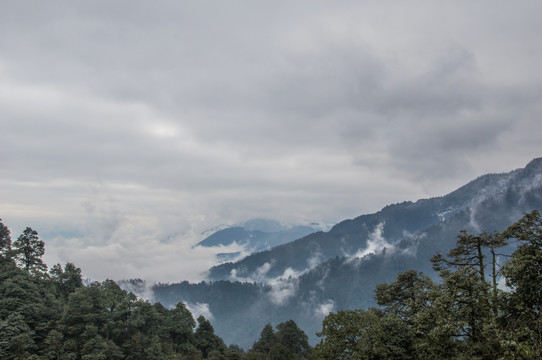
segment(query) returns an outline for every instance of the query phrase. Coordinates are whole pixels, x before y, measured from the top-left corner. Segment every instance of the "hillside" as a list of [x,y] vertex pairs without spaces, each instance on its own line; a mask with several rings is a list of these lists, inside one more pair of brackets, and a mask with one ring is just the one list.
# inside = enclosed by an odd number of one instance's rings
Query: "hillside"
[[[228,246],[234,243],[241,247],[244,253],[254,253],[267,250],[280,245],[290,242],[317,231],[316,227],[308,226],[295,226],[289,227],[283,226],[275,221],[264,219],[252,219],[239,226],[228,227],[217,231],[208,236],[203,240],[199,242],[196,246],[209,247]],[[228,259],[238,257],[239,251],[234,253],[226,253],[222,254],[222,258]]]
[[316,341],[315,333],[321,329],[321,321],[328,312],[342,309],[365,308],[373,305],[373,290],[377,284],[392,281],[398,272],[414,269],[431,274],[429,258],[438,251],[445,252],[453,246],[459,231],[464,229],[471,233],[501,231],[520,218],[523,213],[535,209],[542,210],[542,159],[535,159],[524,168],[503,174],[491,174],[482,176],[451,193],[441,197],[389,205],[377,213],[365,215],[339,223],[328,232],[318,232],[289,243],[250,256],[238,262],[220,265],[210,270],[209,281],[198,284],[162,284],[154,287],[155,299],[167,306],[182,300],[191,305],[205,305],[213,316],[216,331],[225,341],[247,347],[251,346],[263,325],[293,319],[306,331],[312,343]]
[[[423,231],[434,225],[447,220],[467,209],[476,209],[480,203],[498,197],[512,189],[526,190],[532,186],[541,186],[542,159],[535,159],[524,168],[504,174],[491,174],[482,176],[447,195],[440,197],[396,204],[387,206],[377,213],[360,216],[354,219],[342,221],[336,225],[327,233],[319,232],[307,236],[296,241],[255,254],[235,263],[228,263],[212,268],[209,275],[209,280],[236,280],[236,277],[249,278],[258,278],[259,267],[266,263],[272,264],[267,275],[273,277],[282,275],[286,269],[290,268],[296,271],[303,271],[315,264],[337,256],[342,257],[352,256],[367,246],[367,242],[380,224],[382,233],[388,243],[393,244]],[[236,274],[232,278],[232,271]]]

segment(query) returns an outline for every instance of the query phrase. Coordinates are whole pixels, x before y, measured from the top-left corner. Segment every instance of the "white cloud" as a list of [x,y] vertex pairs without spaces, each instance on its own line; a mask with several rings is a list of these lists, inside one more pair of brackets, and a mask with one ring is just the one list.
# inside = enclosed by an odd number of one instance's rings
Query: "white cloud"
[[353,255],[349,257],[348,261],[360,259],[370,254],[377,254],[381,253],[385,251],[389,253],[395,251],[395,246],[387,241],[383,235],[383,232],[385,223],[381,222],[375,226],[373,232],[369,234],[369,238],[367,240],[367,244],[365,248],[358,251]]
[[127,292],[131,292],[136,295],[138,299],[142,299],[150,302],[154,302],[155,297],[154,296],[153,286],[156,284],[154,283],[143,280],[139,281],[137,280],[133,282],[129,281],[121,281],[123,280],[117,282],[120,287]]
[[291,298],[296,294],[298,286],[298,277],[302,274],[299,272],[297,272],[290,268],[287,268],[281,276],[267,280],[267,284],[272,288],[269,294],[271,302],[277,305],[284,305]]
[[187,303],[185,304],[190,312],[191,312],[194,318],[195,319],[196,319],[200,316],[204,316],[207,320],[211,321],[214,320],[214,316],[210,310],[209,304],[205,303],[201,303],[197,302],[199,303],[193,304]]
[[318,305],[315,310],[316,315],[324,317],[335,310],[335,304],[333,300],[330,300]]
[[319,265],[322,261],[322,255],[321,251],[317,250],[319,251],[315,251],[312,255],[307,261],[308,265],[308,268],[311,269]]
[[[282,274],[276,277],[268,277],[267,275],[273,266],[273,263],[266,262],[255,270],[254,274],[245,274],[233,268],[230,275],[230,280],[244,282],[255,282],[269,286],[269,300],[276,305],[283,305],[296,294],[298,286],[298,279],[305,271],[296,271],[291,268],[287,268]],[[247,276],[238,276],[242,273]]]

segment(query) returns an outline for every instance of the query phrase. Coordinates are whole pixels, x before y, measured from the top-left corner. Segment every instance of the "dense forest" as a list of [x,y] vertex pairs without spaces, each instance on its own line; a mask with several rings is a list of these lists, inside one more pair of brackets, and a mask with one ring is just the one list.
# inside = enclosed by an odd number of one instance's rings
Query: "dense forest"
[[28,228],[12,243],[9,229],[0,221],[0,359],[81,359],[88,360],[111,359],[216,359],[306,359],[311,351],[306,334],[292,321],[280,323],[274,328],[270,325],[265,326],[261,333],[261,337],[248,352],[234,345],[226,346],[221,338],[216,335],[210,322],[202,316],[195,319],[182,301],[169,309],[159,303],[151,304],[122,289],[112,279],[84,286],[80,269],[73,264],[55,265],[49,270],[42,260],[45,250],[44,242],[40,240],[35,230]]
[[[216,335],[210,322],[201,315],[196,321],[184,303],[180,302],[170,308],[139,299],[134,294],[123,290],[112,280],[83,285],[81,270],[73,264],[55,265],[49,270],[42,260],[45,248],[36,231],[28,227],[13,243],[8,228],[0,222],[0,358],[7,359],[321,359],[542,359],[542,215],[533,210],[503,232],[472,235],[465,232],[460,233],[455,247],[446,254],[436,253],[430,261],[440,277],[436,280],[418,271],[407,271],[399,274],[395,282],[378,285],[374,292],[378,308],[336,311],[326,316],[318,336],[321,340],[312,350],[305,334],[293,320],[280,323],[274,329],[270,323],[262,329],[259,338],[247,352],[235,345],[228,346]],[[500,254],[499,249],[513,243],[516,249],[510,256]]]

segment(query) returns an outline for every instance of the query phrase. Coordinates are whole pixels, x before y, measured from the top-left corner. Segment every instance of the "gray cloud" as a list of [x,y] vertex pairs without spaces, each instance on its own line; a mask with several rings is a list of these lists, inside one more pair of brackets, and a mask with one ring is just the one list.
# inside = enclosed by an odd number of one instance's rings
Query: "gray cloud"
[[195,279],[216,260],[214,254],[190,247],[201,239],[201,231],[219,224],[238,223],[252,217],[270,217],[284,222],[335,221],[373,211],[391,202],[443,195],[482,173],[509,171],[540,155],[542,74],[538,69],[542,59],[539,43],[541,3],[527,1],[467,2],[396,1],[340,2],[310,1],[256,3],[249,1],[214,4],[166,1],[151,5],[140,1],[49,2],[8,0],[0,3],[0,217],[16,232],[30,224],[47,239],[49,261],[77,261],[89,277],[145,276],[157,280]]

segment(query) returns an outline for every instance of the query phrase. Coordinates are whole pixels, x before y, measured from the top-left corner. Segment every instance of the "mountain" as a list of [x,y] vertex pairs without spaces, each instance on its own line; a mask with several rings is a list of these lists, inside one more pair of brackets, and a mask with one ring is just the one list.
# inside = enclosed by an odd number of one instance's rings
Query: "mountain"
[[451,193],[442,197],[419,200],[415,202],[405,202],[387,206],[377,213],[360,216],[354,219],[342,221],[336,225],[327,233],[321,232],[314,233],[292,242],[255,254],[235,263],[227,263],[211,268],[209,276],[209,280],[234,280],[240,276],[244,278],[255,278],[261,271],[260,267],[268,262],[272,266],[267,275],[274,277],[282,275],[286,270],[303,271],[312,265],[334,257],[349,257],[366,248],[371,237],[376,235],[375,231],[381,232],[387,242],[393,244],[417,234],[432,226],[450,219],[468,209],[475,209],[482,202],[500,196],[513,188],[525,190],[532,186],[539,186],[542,182],[540,175],[542,171],[542,158],[534,160],[523,169],[504,174],[490,174],[482,176]]
[[307,333],[313,345],[317,340],[315,333],[321,329],[321,322],[328,312],[343,309],[365,308],[375,305],[373,298],[375,286],[380,283],[393,281],[398,273],[412,268],[433,275],[429,258],[438,251],[445,252],[454,246],[459,231],[464,230],[473,233],[501,231],[519,219],[523,213],[542,209],[542,157],[530,162],[525,168],[502,174],[488,174],[474,180],[445,196],[390,205],[375,213],[340,222],[327,232],[316,232],[291,242],[251,255],[240,261],[219,265],[210,270],[209,281],[198,284],[182,283],[157,285],[153,288],[155,299],[168,307],[182,300],[195,308],[204,306],[212,320],[217,334],[227,342],[250,348],[267,322],[273,325],[292,318]]
[[[263,251],[292,241],[317,231],[317,228],[310,226],[299,226],[287,227],[282,225],[277,221],[266,219],[251,219],[242,225],[230,227],[217,231],[207,237],[196,245],[205,247],[226,246],[236,244],[242,246],[245,252],[251,253]],[[221,254],[223,258],[236,258],[240,253],[235,253],[229,253]]]

